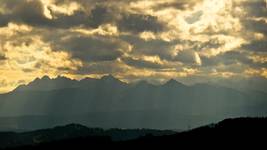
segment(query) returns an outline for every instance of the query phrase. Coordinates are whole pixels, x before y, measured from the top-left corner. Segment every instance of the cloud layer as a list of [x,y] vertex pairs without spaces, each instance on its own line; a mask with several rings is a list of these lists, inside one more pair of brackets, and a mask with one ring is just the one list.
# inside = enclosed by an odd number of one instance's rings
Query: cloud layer
[[143,0],[112,0],[108,1],[90,0],[2,0],[0,6],[0,92],[7,92],[21,84],[25,84],[37,77],[47,75],[54,77],[61,75],[76,79],[80,79],[88,76],[93,77],[99,77],[106,74],[112,74],[125,81],[133,81],[141,79],[146,79],[155,82],[162,82],[168,79],[173,78],[189,83],[204,82],[217,82],[224,80],[232,81],[238,79],[246,81],[256,78],[266,81],[267,75],[267,13],[266,0]]

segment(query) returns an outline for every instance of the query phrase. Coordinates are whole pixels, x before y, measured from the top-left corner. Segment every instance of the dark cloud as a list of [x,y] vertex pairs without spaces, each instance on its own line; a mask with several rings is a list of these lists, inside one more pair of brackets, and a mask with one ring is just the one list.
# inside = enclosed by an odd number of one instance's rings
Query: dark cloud
[[159,10],[163,9],[172,8],[182,10],[189,9],[196,5],[197,3],[201,3],[203,0],[178,0],[176,1],[168,2],[157,5],[152,8],[155,10]]
[[74,36],[65,40],[59,41],[52,43],[55,49],[61,50],[65,50],[71,53],[73,57],[78,58],[82,60],[91,62],[92,61],[107,61],[114,60],[121,56],[122,55],[124,50],[127,50],[128,46],[127,43],[122,42],[116,39],[108,38],[110,37],[98,36],[89,37],[83,36]]
[[252,41],[248,44],[245,44],[241,47],[244,49],[249,51],[262,52],[267,52],[267,40],[261,40],[257,41]]
[[43,4],[39,1],[38,0],[30,1],[23,0],[19,1],[12,1],[12,0],[8,2],[3,3],[6,5],[4,5],[11,13],[4,14],[0,14],[0,25],[3,26],[7,25],[9,21],[10,22],[24,23],[33,26],[45,27],[64,28],[68,28],[78,26],[82,26],[87,27],[96,28],[100,25],[112,20],[113,13],[110,13],[108,9],[106,7],[102,7],[97,5],[92,9],[90,13],[80,10],[73,12],[75,13],[71,15],[59,14],[54,12],[50,9],[51,14],[55,18],[51,19],[48,19],[44,14],[44,8]]
[[[267,67],[267,63],[258,62],[254,62],[253,60],[249,58],[250,54],[248,51],[230,51],[213,57],[208,57],[210,58],[203,56],[201,58],[203,67],[215,67],[220,65],[221,64],[222,64],[228,69],[233,72],[239,72],[243,71],[244,68],[231,68],[231,66],[236,66],[234,65],[239,64],[244,66],[248,66],[256,69],[265,68]],[[254,54],[257,54],[255,51]],[[226,67],[229,66],[228,68]]]
[[264,16],[266,17],[267,16],[266,1],[264,0],[251,0],[247,1],[244,1],[242,4],[242,5],[248,13],[247,14],[248,16],[257,17],[264,17]]
[[15,0],[11,0],[3,3],[6,10],[7,9],[9,12],[10,13],[0,14],[0,25],[4,26],[8,24],[10,22],[23,23],[28,24],[34,26],[45,26],[50,24],[51,23],[50,20],[45,17],[43,13],[44,9],[44,8],[41,2],[37,0],[33,1],[29,1],[23,0],[19,1]]
[[104,23],[108,22],[112,22],[113,17],[114,17],[112,12],[110,12],[112,11],[106,8],[107,7],[99,6],[97,5],[91,12],[91,14],[89,18],[90,22],[90,24],[91,26],[96,28],[97,27]]
[[0,54],[0,61],[5,60],[7,59],[5,55],[4,54]]
[[124,67],[123,64],[122,64],[117,61],[101,61],[103,62],[93,63],[85,63],[84,66],[75,71],[75,74],[87,75],[88,74],[115,74],[124,72],[128,71],[127,68]]
[[168,67],[164,65],[159,63],[153,62],[148,61],[140,59],[136,59],[129,57],[126,57],[122,58],[122,61],[126,63],[127,65],[132,66],[138,68],[143,68],[158,69],[164,68]]
[[7,15],[4,15],[0,13],[0,27],[7,26],[7,25],[9,21],[9,19]]
[[163,24],[159,22],[158,18],[153,16],[140,14],[125,14],[122,19],[118,22],[119,29],[123,31],[129,31],[137,33],[147,31],[158,32],[163,30],[164,28]]
[[[223,31],[217,31],[212,26],[208,26],[204,32],[191,34],[191,36],[206,35],[211,35],[203,42],[199,41],[183,40],[183,31],[177,35],[176,39],[169,42],[161,39],[161,32],[167,31],[171,33],[172,29],[167,27],[169,23],[163,23],[164,19],[153,16],[155,14],[146,14],[138,9],[128,7],[128,2],[141,2],[141,0],[112,0],[108,1],[90,0],[75,0],[77,3],[81,4],[81,8],[68,15],[58,12],[54,12],[52,8],[48,8],[54,19],[48,19],[44,14],[44,7],[39,0],[9,0],[1,1],[0,5],[4,7],[6,11],[5,13],[0,13],[0,26],[5,26],[10,22],[32,25],[33,29],[30,33],[15,33],[16,36],[10,44],[14,43],[20,45],[34,43],[36,35],[41,37],[43,42],[51,45],[52,51],[65,51],[69,53],[72,58],[77,58],[83,61],[84,66],[77,71],[67,67],[60,67],[56,69],[62,72],[74,72],[74,74],[95,74],[120,73],[128,70],[125,66],[153,70],[157,72],[163,71],[171,66],[173,68],[182,68],[174,65],[178,64],[184,67],[189,67],[194,68],[196,63],[196,54],[202,54],[203,51],[215,50],[224,47],[229,41],[222,40],[220,35],[228,36],[233,34],[231,30]],[[254,61],[248,57],[253,54],[266,53],[267,39],[256,41],[246,38],[246,33],[243,37],[251,43],[243,45],[240,50],[227,52],[211,57],[201,56],[202,65],[197,66],[200,72],[208,73],[214,67],[218,71],[225,71],[241,73],[245,70],[242,67],[238,68],[236,64],[257,69],[262,68],[266,68],[267,64]],[[254,0],[241,3],[248,16],[239,18],[244,28],[247,33],[260,33],[267,35],[267,25],[263,18],[267,16],[265,0]],[[180,11],[188,11],[203,0],[180,0],[169,2],[152,1],[154,5],[149,8],[155,11],[166,9],[170,9]],[[105,24],[110,24],[117,27],[119,33],[115,35],[107,35],[96,33],[88,35],[68,29],[83,29],[89,31],[98,27]],[[190,17],[185,17],[185,21],[192,24],[203,17],[205,10],[199,11],[193,10]],[[47,68],[54,68],[48,61],[37,61],[34,69]],[[139,34],[145,31],[149,31],[155,33],[155,39],[143,40]],[[153,62],[143,59],[143,56],[158,56],[164,63]],[[72,0],[55,0],[56,5],[66,5],[74,1]],[[31,61],[23,58],[25,60],[16,60],[19,65]],[[0,55],[0,61],[6,59],[5,55]],[[174,48],[180,44],[179,53],[175,54],[178,50]],[[27,72],[33,71],[29,69],[22,69]],[[226,66],[220,70],[218,66]],[[32,39],[29,43],[26,39]],[[129,51],[129,45],[133,47]],[[177,31],[173,27],[175,34]],[[177,19],[177,28],[179,23]],[[239,32],[233,35],[239,35]],[[235,17],[240,17],[232,14]],[[192,39],[198,39],[198,37]]]
[[[58,19],[54,19],[48,22],[50,23],[45,25],[48,27],[65,28],[67,28],[81,26],[90,27],[90,23],[89,16],[82,11],[76,11],[74,14],[69,16],[61,14],[56,16],[57,18]],[[44,24],[39,24],[42,26],[44,26]]]
[[5,21],[12,22],[12,21],[20,23],[24,23],[32,25],[44,25],[49,24],[49,20],[43,15],[44,8],[41,2],[36,0],[34,1],[27,1],[23,0],[19,1],[12,1],[12,0],[9,2],[7,2],[6,6],[9,11],[12,13],[4,14],[3,17],[6,18]]
[[99,5],[96,5],[96,6],[92,8],[92,10],[88,13],[84,11],[80,10],[79,11],[75,11],[74,14],[70,15],[70,16],[62,14],[55,14],[53,15],[57,18],[55,19],[54,19],[50,22],[49,26],[53,27],[64,28],[68,28],[78,26],[80,26],[92,28],[96,28],[103,24],[108,23],[112,23],[116,21],[116,17],[115,17],[113,12],[111,12],[112,10],[107,8],[107,7]]
[[195,51],[191,50],[182,50],[184,51],[180,51],[173,59],[177,61],[181,62],[185,64],[194,64],[198,63],[196,61],[197,58],[195,57],[197,57]]
[[52,9],[49,9],[54,19],[48,19],[44,14],[44,7],[42,3],[38,0],[30,1],[23,0],[19,1],[11,1],[9,2],[5,2],[5,7],[12,13],[4,14],[0,14],[0,25],[4,26],[8,24],[8,22],[15,22],[28,24],[32,26],[46,27],[61,28],[67,28],[80,26],[92,28],[96,28],[103,24],[108,23],[117,24],[120,30],[128,32],[140,32],[147,31],[158,32],[163,30],[163,24],[155,17],[150,15],[140,14],[133,14],[125,11],[121,11],[113,6],[112,7],[104,3],[94,3],[90,6],[85,5],[83,9],[75,11],[72,15],[60,14],[52,11]]
[[[199,45],[202,43],[198,43],[190,41],[186,41],[174,40],[170,42],[159,39],[145,40],[140,38],[140,37],[133,35],[128,35],[126,36],[121,36],[121,39],[133,45],[133,49],[131,53],[131,54],[136,55],[141,55],[158,56],[163,60],[171,61],[176,62],[178,61],[188,65],[192,65],[197,63],[196,60],[198,59],[194,50],[200,50],[208,47],[207,43],[204,43],[204,45]],[[175,56],[173,52],[174,52],[175,46],[178,44],[184,44],[186,43],[193,46],[190,48],[184,48]]]
[[0,14],[0,25],[5,25],[9,23],[7,22],[12,22],[12,21],[21,23],[25,23],[34,25],[41,24],[47,24],[48,22],[48,21],[43,14],[43,6],[41,2],[36,0],[37,1],[27,1],[23,0],[19,1],[15,0],[10,0],[12,1],[7,1],[3,3],[3,4],[5,8],[6,9],[12,13]]
[[175,45],[178,42],[176,41],[169,42],[159,39],[155,39],[147,41],[135,35],[129,35],[125,36],[121,36],[120,38],[133,46],[133,49],[131,53],[139,55],[152,55],[152,56],[156,55],[160,57],[161,59],[165,59],[169,60],[172,59],[172,49]]
[[202,58],[202,65],[205,66],[216,66],[220,64],[229,65],[235,64],[238,63],[250,64],[253,63],[252,60],[251,60],[248,58],[246,53],[243,53],[239,51],[228,51],[230,52],[226,52],[213,57],[209,57],[209,58],[204,56],[200,57]]
[[261,33],[267,36],[267,23],[263,20],[257,20],[259,21],[253,20],[243,20],[243,24],[246,29],[251,31]]
[[[266,21],[261,18],[267,18],[267,7],[266,9],[267,4],[265,0],[256,0],[254,1],[244,1],[241,6],[242,7],[243,7],[246,13],[246,16],[241,18],[240,19],[241,22],[246,30],[255,32],[264,34],[266,37],[267,33],[267,25]],[[259,19],[254,19],[257,18]]]
[[31,1],[22,3],[16,6],[13,11],[13,16],[11,17],[15,19],[19,22],[27,23],[33,25],[43,24],[47,24],[48,22],[48,21],[45,17],[43,13],[44,9],[44,8],[41,2],[34,0],[36,1]]
[[[265,0],[256,0],[254,1],[246,1],[242,3],[242,6],[247,13],[246,12],[246,17],[240,18],[241,22],[246,30],[255,33],[260,33],[264,35],[265,36],[267,36],[267,24],[264,19],[265,18],[267,17],[267,11],[266,7],[267,5]],[[245,50],[249,52],[253,52],[254,54],[267,52],[267,41],[265,37],[264,39],[258,40],[250,40],[249,43],[243,44],[241,48],[243,50]],[[251,60],[250,61],[242,62],[257,68],[262,67],[266,67],[266,63],[256,63]]]

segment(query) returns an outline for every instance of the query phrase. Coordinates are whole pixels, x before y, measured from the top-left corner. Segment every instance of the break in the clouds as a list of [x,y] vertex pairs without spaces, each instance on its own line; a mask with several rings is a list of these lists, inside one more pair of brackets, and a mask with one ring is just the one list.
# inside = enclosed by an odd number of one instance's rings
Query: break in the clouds
[[0,92],[7,92],[22,84],[26,84],[35,78],[47,75],[54,77],[59,75],[71,78],[80,79],[88,76],[93,77],[100,77],[107,74],[111,74],[125,81],[132,81],[143,79],[157,82],[161,82],[171,78],[177,79],[187,83],[207,82],[226,83],[238,79],[242,82],[258,79],[262,81],[267,79],[267,11],[266,0],[111,0],[107,1],[95,0],[0,0]]

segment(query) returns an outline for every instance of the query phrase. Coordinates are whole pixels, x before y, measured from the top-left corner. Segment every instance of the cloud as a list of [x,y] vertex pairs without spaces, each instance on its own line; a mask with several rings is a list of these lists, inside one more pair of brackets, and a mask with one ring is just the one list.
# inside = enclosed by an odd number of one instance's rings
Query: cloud
[[7,59],[5,55],[0,53],[0,61],[2,61]]
[[261,53],[257,53],[250,56],[249,57],[254,63],[258,63],[265,64],[265,68],[267,65],[266,66],[267,60],[267,53],[263,53],[265,52]]
[[219,66],[226,66],[223,68],[226,68],[225,71],[228,70],[232,72],[236,72],[240,73],[244,71],[245,69],[250,68],[259,69],[263,67],[266,68],[267,66],[267,64],[265,60],[266,58],[265,54],[253,54],[254,52],[243,51],[241,50],[239,51],[232,51],[224,53],[214,57],[202,57],[202,63],[203,67],[213,68],[217,68]]
[[258,19],[260,20],[246,19],[248,20],[243,20],[243,23],[246,29],[251,31],[263,34],[266,36],[267,36],[267,20],[266,22],[267,18],[266,20]]
[[177,42],[175,41],[171,42],[165,41],[161,39],[155,39],[147,40],[143,39],[136,35],[124,35],[120,36],[120,39],[132,45],[132,51],[129,53],[136,55],[156,55],[160,57],[162,59],[171,59],[172,55],[172,50]]
[[61,50],[66,51],[72,54],[73,57],[81,59],[81,60],[90,62],[91,61],[108,61],[115,60],[121,56],[123,55],[124,51],[126,51],[129,49],[129,45],[127,43],[111,38],[103,36],[73,36],[60,41],[53,41],[53,46],[57,49]]
[[237,63],[250,64],[253,62],[246,56],[248,55],[247,53],[243,53],[239,51],[230,51],[216,56],[214,57],[202,57],[202,61],[204,66],[216,66],[220,64],[229,65],[235,64]]
[[39,25],[43,24],[44,25],[49,23],[49,20],[44,16],[43,12],[44,8],[41,2],[36,0],[37,1],[29,1],[23,0],[19,1],[15,0],[13,0],[9,1],[3,2],[4,8],[9,11],[10,12],[8,12],[4,14],[0,14],[1,17],[0,18],[5,18],[0,20],[1,22],[0,24],[5,25],[9,23],[7,22],[11,22],[26,23],[32,25]]
[[129,72],[130,70],[130,68],[126,65],[125,64],[120,62],[121,61],[114,60],[116,61],[108,61],[94,62],[85,63],[83,66],[84,67],[79,68],[78,70],[73,72],[74,74],[79,75],[83,75],[88,76],[93,75],[97,76],[98,75],[112,74],[114,75],[122,73]]
[[258,41],[251,41],[251,43],[247,44],[245,44],[241,47],[244,49],[248,50],[248,51],[263,52],[267,52],[267,40],[262,40]]
[[118,25],[120,30],[125,31],[138,32],[136,33],[147,31],[158,32],[163,30],[163,26],[155,16],[146,15],[140,14],[125,14],[122,19],[119,21]]
[[266,5],[267,2],[264,0],[246,0],[248,1],[243,1],[241,4],[242,8],[243,6],[244,8],[247,12],[247,16],[256,17],[261,17],[265,16],[266,18],[267,14]]
[[252,76],[254,76],[267,78],[267,69],[266,68],[256,69],[250,68],[246,70],[245,73],[246,75],[254,77]]
[[73,14],[69,15],[63,14],[54,14],[54,19],[48,20],[50,21],[48,25],[49,27],[66,28],[77,27],[82,26],[88,28],[97,28],[102,25],[107,23],[111,23],[116,21],[116,19],[113,11],[105,6],[97,5],[94,6],[94,7],[90,9],[90,12],[87,12],[84,10],[83,9],[74,11]]
[[[56,7],[57,9],[53,7],[49,6],[45,7],[45,6],[41,1],[37,0],[33,0],[27,1],[28,0],[14,1],[12,0],[8,2],[2,2],[6,9],[10,11],[4,14],[0,14],[0,25],[4,26],[10,22],[22,23],[27,24],[33,26],[45,27],[62,28],[68,28],[76,26],[82,26],[95,28],[102,24],[107,22],[113,13],[108,12],[107,8],[96,5],[90,12],[86,12],[82,10],[76,10],[69,14],[63,13],[58,13],[60,6]],[[49,16],[45,15],[47,10],[47,15]],[[52,6],[56,6],[55,4]],[[52,8],[46,8],[50,7]]]
[[178,52],[174,58],[174,60],[176,60],[186,64],[192,64],[201,65],[202,63],[201,59],[198,53],[192,50],[184,50],[182,51],[178,51]]
[[214,81],[224,79],[230,80],[240,78],[266,77],[267,53],[265,49],[267,41],[267,12],[265,0],[159,0],[112,0],[108,1],[90,0],[6,0],[0,2],[0,79],[12,74],[6,81],[7,85],[1,89],[7,91],[20,84],[19,80],[23,80],[26,84],[34,78],[47,74],[51,76],[63,75],[79,79],[89,76],[96,77],[110,73],[128,81],[143,79],[164,81],[169,78],[176,78],[183,81],[193,83],[204,81]]
[[44,9],[42,3],[39,1],[30,1],[22,0],[20,1],[16,0],[12,0],[10,1],[6,1],[1,3],[1,5],[3,5],[6,11],[6,13],[2,14],[0,14],[0,24],[4,26],[8,24],[9,22],[26,23],[32,25],[39,25],[43,24],[44,25],[49,23],[49,20],[44,16],[43,11]]
[[97,27],[106,22],[110,19],[111,20],[112,20],[110,13],[107,8],[99,6],[96,6],[91,12],[89,20],[93,20],[91,22],[91,26],[96,28]]
[[149,10],[158,11],[166,9],[171,9],[186,10],[191,9],[197,4],[202,2],[202,0],[178,0],[180,1],[174,0],[139,0],[135,1],[131,0],[129,1],[131,5],[130,5],[133,10],[140,11],[145,11]]
[[3,16],[0,12],[0,27],[6,26],[7,25],[9,21],[8,16],[4,15]]
[[[1,44],[0,50],[1,56],[4,56],[5,60],[0,62],[0,79],[5,79],[8,84],[4,87],[0,88],[0,92],[6,92],[12,90],[19,85],[27,83],[31,81],[36,77],[40,77],[46,74],[52,76],[56,76],[60,74],[64,74],[76,70],[82,66],[82,62],[76,59],[71,58],[71,55],[65,52],[60,51],[52,50],[50,44],[42,41],[40,33],[37,36],[35,33],[35,29],[26,25],[20,25],[12,23],[9,23],[7,27],[0,28],[0,32]],[[68,70],[62,70],[62,68],[66,68]],[[18,82],[22,80],[26,82]]]
[[187,23],[188,22],[190,24],[192,24],[198,21],[203,14],[203,11],[198,11],[194,13],[190,16],[185,19]]
[[143,56],[145,57],[137,58],[127,57],[123,57],[122,60],[124,62],[128,65],[133,66],[139,68],[158,69],[167,68],[168,66],[163,64],[165,63],[161,61],[159,57],[153,56],[155,57]]
[[[157,32],[163,30],[163,25],[158,21],[157,17],[149,15],[139,14],[127,12],[122,12],[113,8],[115,6],[110,6],[104,3],[92,3],[93,7],[88,9],[85,4],[84,9],[77,9],[70,14],[66,13],[60,13],[60,7],[55,4],[51,5],[47,5],[47,6],[38,0],[31,0],[29,1],[23,0],[19,1],[12,1],[3,3],[6,9],[7,9],[11,12],[4,14],[0,14],[0,25],[4,26],[11,22],[24,23],[33,26],[47,27],[58,28],[69,28],[77,26],[81,26],[93,28],[97,28],[101,25],[108,23],[113,23],[118,25],[120,30],[125,31],[135,32],[150,31]],[[78,8],[83,6],[77,5]],[[116,15],[123,16],[120,18]],[[87,10],[91,10],[88,12]]]

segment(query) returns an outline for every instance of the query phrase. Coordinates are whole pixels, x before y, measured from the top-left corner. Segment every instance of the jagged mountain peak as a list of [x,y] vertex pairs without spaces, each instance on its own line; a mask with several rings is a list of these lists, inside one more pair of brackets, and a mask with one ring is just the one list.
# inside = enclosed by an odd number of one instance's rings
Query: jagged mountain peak
[[16,88],[15,91],[48,91],[58,89],[66,88],[74,86],[74,84],[78,81],[74,80],[73,80],[63,76],[59,76],[55,78],[51,78],[47,75],[40,78],[39,77],[34,80],[28,84],[26,85],[22,85]]
[[110,74],[108,75],[106,75],[101,78],[100,81],[108,83],[125,83],[123,82],[117,78]]
[[182,83],[181,83],[174,79],[171,79],[169,80],[163,85],[168,86],[181,86],[185,87],[186,86]]
[[104,76],[100,79],[103,80],[119,80],[113,76],[114,75],[109,74]]
[[38,79],[43,80],[50,80],[51,78],[47,75],[44,76]]
[[54,81],[52,82],[57,81],[69,81],[73,80],[64,76],[57,76],[56,78],[52,78],[47,75],[44,76],[39,78],[38,76],[35,80],[34,79],[31,83],[30,81],[30,84],[38,82],[45,82]]

